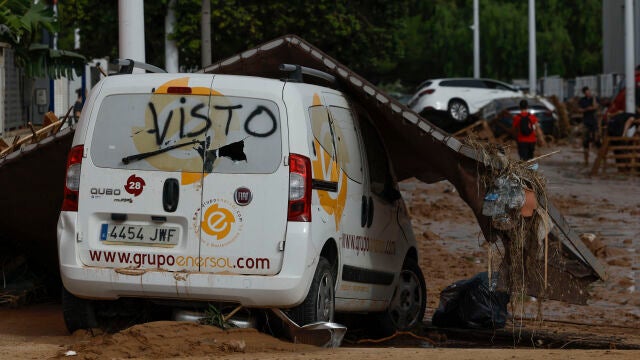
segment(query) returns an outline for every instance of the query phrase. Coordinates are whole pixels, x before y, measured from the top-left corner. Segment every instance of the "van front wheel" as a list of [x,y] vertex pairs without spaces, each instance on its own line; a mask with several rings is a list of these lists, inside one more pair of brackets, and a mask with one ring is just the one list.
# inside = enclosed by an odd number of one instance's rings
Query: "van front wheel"
[[310,289],[303,303],[292,309],[289,312],[290,317],[300,326],[319,321],[330,322],[334,322],[335,294],[335,281],[329,261],[323,257],[320,257],[318,263]]
[[379,318],[380,332],[385,335],[393,334],[396,331],[407,331],[415,328],[421,324],[425,311],[427,294],[425,281],[421,270],[416,260],[408,258],[403,265],[395,292],[387,311],[381,314]]

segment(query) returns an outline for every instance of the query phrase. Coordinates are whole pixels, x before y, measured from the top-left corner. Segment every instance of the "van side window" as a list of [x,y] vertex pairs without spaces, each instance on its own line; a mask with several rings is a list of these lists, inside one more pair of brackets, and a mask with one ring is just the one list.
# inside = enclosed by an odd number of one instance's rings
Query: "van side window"
[[335,148],[336,148],[333,137],[333,130],[329,120],[329,113],[324,105],[319,105],[317,106],[313,106],[309,108],[309,114],[311,121],[313,135],[323,149],[329,154],[331,158],[335,159]]
[[391,175],[386,153],[380,137],[375,128],[363,116],[359,116],[358,118],[364,145],[365,145],[367,157],[367,163],[369,167],[369,172],[370,188],[371,192],[389,201],[395,200],[397,191],[394,185],[393,179]]
[[338,163],[340,167],[350,179],[358,183],[362,183],[363,177],[363,173],[359,141],[355,126],[354,119],[350,110],[345,108],[330,105],[329,110],[333,123],[333,127],[335,134],[335,140],[337,147],[337,155]]

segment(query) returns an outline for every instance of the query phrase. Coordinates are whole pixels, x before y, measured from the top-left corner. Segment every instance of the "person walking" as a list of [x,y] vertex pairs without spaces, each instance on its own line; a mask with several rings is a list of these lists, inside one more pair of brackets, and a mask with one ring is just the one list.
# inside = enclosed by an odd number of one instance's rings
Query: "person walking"
[[542,146],[546,146],[543,133],[538,125],[538,120],[535,115],[531,114],[528,110],[528,101],[524,99],[519,102],[520,113],[514,116],[513,123],[513,128],[516,134],[516,139],[519,157],[523,162],[533,158],[535,149],[536,142],[539,140]]
[[599,107],[596,97],[591,94],[590,88],[586,86],[581,89],[584,95],[579,101],[580,112],[582,112],[583,116],[584,135],[583,138],[584,166],[588,166],[590,145],[592,143],[597,147],[600,141],[599,126],[598,120],[596,116],[596,113]]

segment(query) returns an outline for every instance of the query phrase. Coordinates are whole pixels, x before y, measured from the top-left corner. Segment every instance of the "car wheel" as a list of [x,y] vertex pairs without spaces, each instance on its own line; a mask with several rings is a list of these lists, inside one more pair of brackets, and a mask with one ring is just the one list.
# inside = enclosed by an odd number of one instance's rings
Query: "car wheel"
[[427,294],[425,281],[421,270],[416,260],[409,258],[405,260],[394,295],[386,312],[382,313],[379,320],[381,335],[388,335],[392,334],[396,331],[407,331],[415,328],[422,323],[425,311]]
[[466,121],[469,115],[469,110],[467,104],[463,101],[459,99],[454,99],[449,102],[448,109],[448,113],[450,117],[454,120],[458,122],[462,122]]
[[330,322],[334,322],[335,294],[335,281],[334,276],[331,270],[331,265],[327,259],[320,257],[310,289],[303,303],[292,309],[288,312],[291,318],[300,326],[319,321]]
[[79,298],[70,293],[63,286],[62,291],[62,305],[64,322],[69,332],[72,333],[77,330],[82,329],[90,329],[98,327],[93,303],[89,300]]

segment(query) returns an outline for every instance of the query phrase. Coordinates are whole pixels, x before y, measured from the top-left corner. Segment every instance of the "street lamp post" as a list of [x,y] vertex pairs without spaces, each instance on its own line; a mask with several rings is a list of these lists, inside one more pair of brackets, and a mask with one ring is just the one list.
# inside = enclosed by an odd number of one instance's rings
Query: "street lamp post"
[[626,112],[631,113],[636,113],[635,94],[634,54],[634,29],[633,6],[633,0],[625,0],[625,77],[626,88],[625,93],[625,102]]
[[536,87],[536,77],[537,79],[536,70],[536,36],[535,13],[535,0],[529,0],[528,18],[529,20],[529,92],[531,95],[535,95],[537,90]]
[[479,0],[473,0],[473,31],[474,53],[474,78],[480,78],[480,38],[479,31],[480,33],[479,18]]

